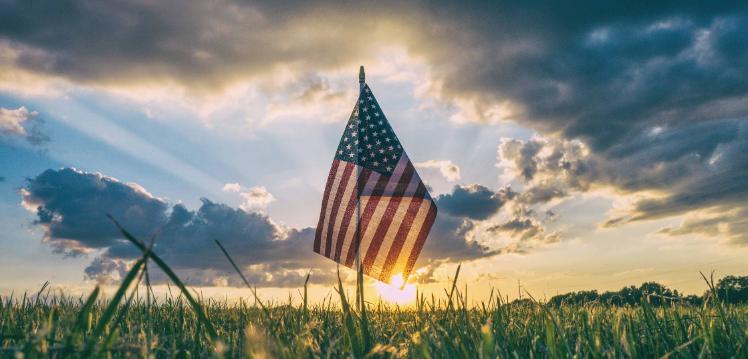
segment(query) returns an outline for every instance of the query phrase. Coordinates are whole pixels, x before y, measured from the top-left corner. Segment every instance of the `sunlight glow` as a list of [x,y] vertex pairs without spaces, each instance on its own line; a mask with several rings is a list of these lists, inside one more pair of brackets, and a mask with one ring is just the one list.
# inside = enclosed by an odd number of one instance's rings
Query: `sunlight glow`
[[388,283],[377,281],[374,285],[382,298],[387,301],[398,304],[407,304],[415,301],[416,297],[416,284],[404,283],[404,279],[402,273],[398,273],[393,275]]

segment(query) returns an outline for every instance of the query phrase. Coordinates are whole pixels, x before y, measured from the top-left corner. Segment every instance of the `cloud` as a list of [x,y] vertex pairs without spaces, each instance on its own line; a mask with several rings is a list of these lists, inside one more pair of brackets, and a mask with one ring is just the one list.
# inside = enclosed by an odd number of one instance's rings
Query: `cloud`
[[460,179],[460,168],[449,160],[430,160],[414,164],[416,168],[423,168],[430,169],[434,168],[439,170],[441,174],[448,182],[452,182],[456,181]]
[[658,233],[674,236],[678,236],[690,234],[701,234],[710,237],[717,237],[726,240],[727,243],[738,245],[748,245],[748,207],[740,207],[736,208],[721,208],[688,215],[683,220],[678,226],[662,228]]
[[22,123],[36,116],[38,114],[34,111],[29,111],[24,107],[20,107],[14,110],[4,108],[0,108],[0,128],[4,134],[14,134],[24,136],[26,135],[26,130],[22,125]]
[[[717,208],[740,208],[748,205],[748,161],[744,155],[748,148],[748,121],[741,119],[727,119],[681,126],[643,130],[629,136],[628,140],[602,151],[593,152],[580,141],[570,141],[552,137],[537,137],[528,141],[504,140],[499,147],[499,167],[526,186],[519,199],[525,204],[536,204],[601,187],[614,188],[618,193],[637,194],[638,199],[622,214],[602,224],[607,227],[619,226],[630,222],[657,219]],[[727,215],[723,220],[735,219]]]
[[[398,47],[426,64],[425,93],[453,105],[455,121],[485,123],[513,121],[536,130],[541,135],[528,141],[504,140],[500,150],[501,165],[525,187],[517,200],[531,207],[599,187],[613,188],[617,193],[644,195],[621,217],[611,219],[609,225],[697,213],[715,208],[746,206],[746,124],[748,120],[748,36],[748,11],[744,3],[710,3],[670,2],[635,5],[624,3],[602,6],[597,2],[583,1],[576,4],[508,2],[489,3],[466,7],[443,2],[427,3],[380,2],[364,5],[299,2],[285,5],[195,1],[146,3],[125,0],[114,4],[92,4],[80,1],[28,5],[25,1],[11,1],[0,14],[0,60],[2,67],[102,86],[125,86],[144,83],[176,84],[197,92],[217,91],[235,83],[288,73],[298,80],[311,71],[331,73],[356,66],[384,48]],[[335,101],[341,89],[323,78],[310,76],[288,91],[290,100],[304,109],[317,101]],[[444,205],[467,216],[488,215],[496,205],[485,199],[474,214],[447,200]],[[267,107],[271,116],[284,116],[285,105]],[[180,8],[178,17],[170,10]]]
[[453,216],[462,217],[478,220],[483,220],[493,215],[501,208],[504,203],[512,198],[516,195],[510,188],[505,188],[495,192],[481,185],[470,185],[468,186],[455,186],[452,193],[442,195],[437,198],[437,205],[441,212],[446,212]]
[[537,248],[561,241],[561,235],[557,232],[552,232],[548,233],[533,211],[519,204],[513,212],[511,218],[502,223],[489,227],[487,231],[493,233],[508,235],[515,239],[510,244],[501,249],[502,253],[520,253],[525,254]]
[[144,240],[156,239],[154,248],[170,266],[189,279],[189,283],[199,285],[213,285],[216,278],[225,278],[228,284],[239,285],[231,268],[213,241],[217,238],[240,264],[253,270],[247,272],[259,286],[297,286],[310,268],[315,268],[315,280],[331,279],[333,266],[318,256],[310,255],[314,229],[300,229],[286,228],[274,223],[264,214],[237,209],[204,198],[198,211],[191,211],[179,203],[171,206],[146,191],[139,185],[125,183],[98,173],[92,173],[66,168],[59,170],[48,170],[34,178],[29,179],[21,191],[23,206],[34,212],[38,218],[33,222],[44,229],[44,241],[60,253],[68,255],[95,254],[96,256],[84,272],[89,278],[105,281],[118,279],[139,252],[125,240],[105,215],[110,214],[135,236]]
[[265,187],[261,186],[256,186],[248,189],[248,191],[240,193],[241,197],[243,198],[243,202],[242,202],[239,207],[247,211],[266,208],[269,204],[275,200],[273,196]]
[[151,195],[139,187],[125,183],[98,173],[88,173],[69,168],[58,170],[48,170],[29,180],[21,191],[23,206],[36,214],[37,218],[34,223],[43,227],[45,231],[44,240],[58,251],[70,255],[77,255],[112,246],[120,240],[121,236],[105,214],[111,214],[136,235],[142,238],[148,237],[166,221],[168,205],[162,200]]
[[227,183],[223,186],[222,190],[225,192],[237,192],[241,191],[241,187],[239,183]]
[[[21,1],[8,2],[0,16],[0,36],[6,40],[4,47],[15,55],[7,60],[23,70],[65,77],[75,82],[111,85],[120,85],[142,81],[156,83],[173,82],[204,91],[214,90],[248,78],[261,77],[265,72],[286,69],[306,69],[329,70],[357,63],[361,57],[370,56],[387,40],[409,36],[403,23],[381,24],[387,9],[368,6],[374,11],[362,17],[359,5],[313,4],[299,2],[282,6],[265,3],[238,3],[225,0],[210,3],[195,1],[170,1],[155,3],[126,1],[115,4],[96,5],[81,1],[71,1],[64,4],[42,4],[33,7]],[[178,16],[168,15],[173,13],[178,8]]]
[[[241,285],[231,267],[213,242],[218,238],[244,270],[251,282],[261,286],[299,286],[309,269],[314,269],[313,280],[317,283],[330,283],[336,278],[334,263],[311,252],[314,235],[314,228],[291,228],[278,224],[264,213],[232,207],[203,198],[201,206],[193,211],[181,204],[171,205],[134,183],[125,183],[105,175],[66,168],[58,170],[48,170],[27,181],[21,192],[23,206],[37,216],[33,224],[44,229],[43,241],[59,253],[66,255],[90,255],[95,256],[85,270],[86,277],[104,282],[116,281],[124,275],[128,267],[140,253],[123,238],[106,216],[110,214],[137,237],[146,240],[155,239],[154,250],[187,282],[194,285]],[[492,191],[480,186],[456,187],[452,193],[436,198],[440,211],[420,259],[426,265],[476,259],[492,255],[497,252],[475,240],[474,232],[480,220],[499,211],[509,190]],[[162,274],[154,273],[154,282],[165,280]]]
[[42,122],[38,117],[37,111],[29,111],[26,107],[22,106],[15,109],[9,109],[0,107],[0,133],[5,136],[10,137],[19,137],[24,139],[32,145],[42,145],[49,141],[49,137],[43,130],[41,126]]
[[242,192],[243,188],[239,183],[228,183],[223,186],[222,190],[226,192],[237,192],[242,199],[242,202],[239,207],[244,210],[247,211],[261,210],[267,208],[268,205],[275,200],[274,196],[263,186],[256,186],[249,188]]

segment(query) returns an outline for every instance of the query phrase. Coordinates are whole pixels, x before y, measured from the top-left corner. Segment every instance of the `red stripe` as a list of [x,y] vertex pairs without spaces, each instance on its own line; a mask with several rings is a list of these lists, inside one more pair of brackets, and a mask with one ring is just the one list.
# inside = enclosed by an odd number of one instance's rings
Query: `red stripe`
[[424,200],[420,198],[413,198],[410,203],[402,223],[396,234],[385,261],[383,271],[383,276],[388,280],[392,275],[392,270],[396,264],[398,258],[401,252],[409,231],[413,230],[412,226],[421,205],[423,204]]
[[[376,229],[375,233],[369,246],[363,262],[365,271],[369,272],[375,261],[390,226],[398,210],[402,197],[398,196],[399,197],[391,197],[383,216]],[[398,182],[395,192],[402,186],[403,179],[408,179],[404,182],[409,183],[410,179],[413,175],[414,171],[412,166],[407,166],[405,170]]]
[[430,229],[434,222],[437,212],[435,204],[432,202],[428,213],[423,225],[421,227],[413,249],[410,254],[407,262],[403,272],[403,276],[406,281],[413,268],[425,242]]
[[330,217],[328,220],[328,230],[326,236],[325,251],[324,255],[330,259],[331,241],[338,210],[347,185],[348,181],[355,166],[354,164],[344,161],[346,164],[343,174],[340,180],[334,200]]
[[351,195],[346,208],[336,243],[335,254],[333,260],[340,261],[341,252],[348,229],[351,225],[355,225],[355,221],[350,220],[356,211],[356,204],[358,197],[358,193],[363,187],[371,173],[371,170],[363,169],[360,170],[360,175],[357,181],[357,185],[354,191],[351,192]]
[[[370,221],[376,208],[381,196],[371,196],[361,214],[360,224],[356,236],[359,240],[363,239],[361,237],[365,234]],[[350,247],[344,264],[349,267],[353,266],[357,250],[361,243],[354,243],[354,245]],[[382,175],[379,178],[376,186],[385,185],[391,177]]]
[[335,159],[332,164],[328,177],[324,193],[323,195],[321,211],[318,223],[316,229],[314,245],[314,252],[320,253],[320,248],[322,231],[328,199],[334,179],[340,160]]

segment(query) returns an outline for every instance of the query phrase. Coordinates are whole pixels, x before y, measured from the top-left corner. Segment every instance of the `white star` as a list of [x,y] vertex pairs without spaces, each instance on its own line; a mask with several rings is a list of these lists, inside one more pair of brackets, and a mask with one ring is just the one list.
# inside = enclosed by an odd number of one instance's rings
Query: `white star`
[[392,159],[396,159],[397,156],[393,154],[392,157]]
[[379,164],[380,163],[376,161],[374,162],[373,163],[374,166],[378,166]]
[[344,151],[340,150],[337,152],[341,155],[344,153],[342,152]]
[[385,156],[383,159],[384,162],[387,162],[388,160]]
[[367,115],[366,118],[368,120],[372,119],[371,118],[371,116]]
[[386,142],[390,142],[390,138],[386,138],[385,140]]
[[349,153],[349,157],[353,158],[352,157],[355,155],[353,153]]
[[368,96],[368,100],[372,100],[372,97],[370,96]]
[[351,145],[347,145],[346,148],[346,149],[350,150],[351,149]]
[[377,132],[373,132],[373,136],[376,136],[374,137],[378,136],[378,133]]
[[353,129],[355,126],[352,124],[350,124],[349,127],[351,129]]
[[373,157],[371,158],[375,157],[375,155],[372,151],[372,153],[370,153],[370,157]]
[[365,112],[367,112],[368,108],[367,110],[367,107],[364,107],[363,110]]
[[384,151],[383,149],[379,149],[379,153],[381,154],[385,152]]
[[394,147],[393,146],[389,146],[388,148],[390,151],[394,150]]
[[367,87],[365,90],[366,93],[369,93],[370,91]]
[[388,166],[386,167],[387,171],[391,171],[392,169],[392,167],[390,166]]
[[357,140],[353,142],[355,143],[354,144],[358,145],[359,143],[359,141]]
[[383,129],[379,132],[384,133],[386,133],[386,131],[387,130]]
[[[379,117],[379,113],[377,112],[375,112],[375,116],[378,117]],[[381,125],[381,122],[380,123]]]
[[372,145],[371,144],[367,144],[367,149],[371,149]]
[[383,123],[384,122],[380,120],[378,123],[380,124],[378,125],[382,125]]
[[344,137],[344,141],[347,142],[348,140],[348,138],[346,137]]
[[368,136],[364,136],[364,140],[367,141],[368,141]]
[[377,140],[376,143],[377,145],[381,145],[381,141]]
[[370,128],[374,128],[374,125],[372,124],[369,125]]
[[361,101],[360,99],[360,103],[363,104],[364,102],[363,98]]
[[357,134],[356,132],[352,132],[352,134],[350,134],[354,137],[358,135]]

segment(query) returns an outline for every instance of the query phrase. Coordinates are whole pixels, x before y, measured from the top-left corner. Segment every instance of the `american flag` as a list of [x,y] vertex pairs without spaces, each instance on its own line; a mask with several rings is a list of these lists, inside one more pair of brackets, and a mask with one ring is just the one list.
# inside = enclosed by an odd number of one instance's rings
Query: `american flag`
[[[393,275],[400,273],[407,279],[413,268],[436,216],[437,208],[368,86],[363,84],[358,99],[339,144],[328,177],[315,236],[314,251],[350,268],[354,268],[359,246],[363,273],[384,282],[389,282]],[[357,210],[357,200],[361,204]]]

